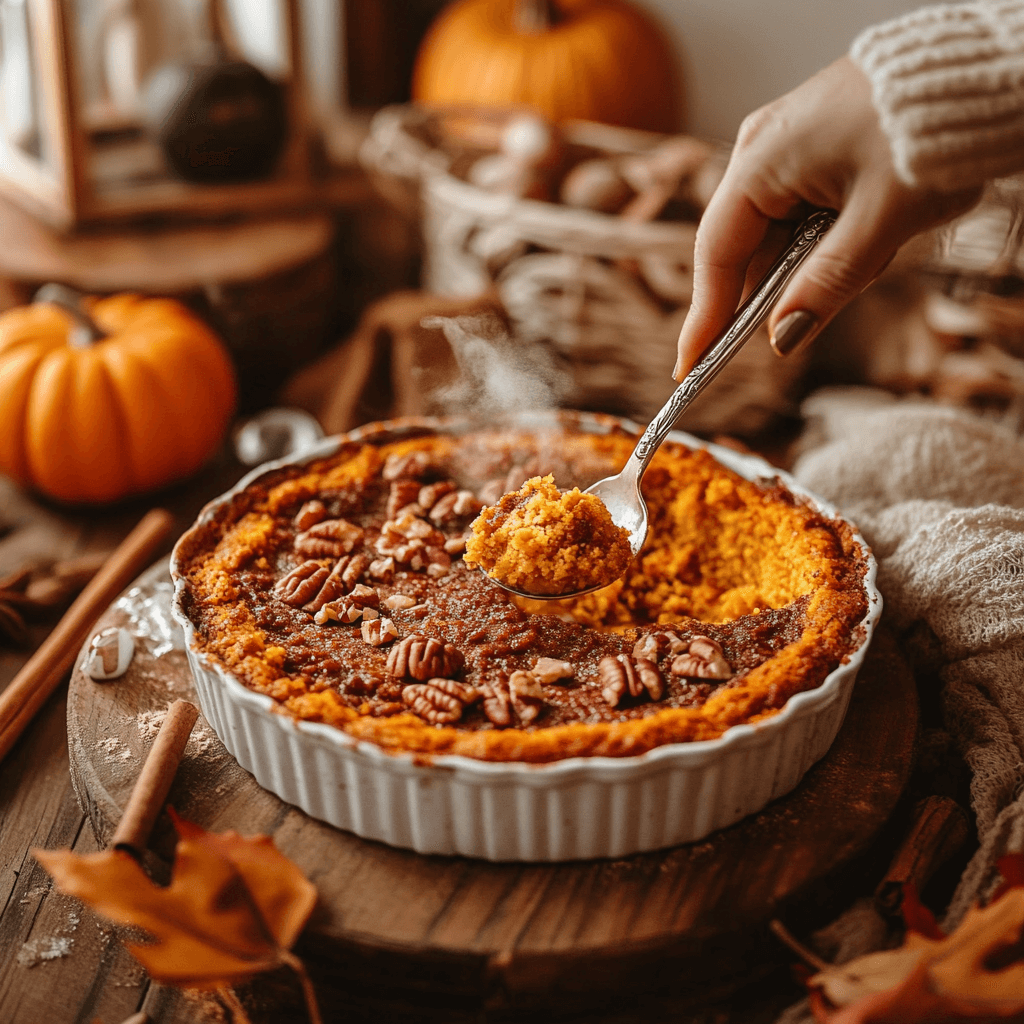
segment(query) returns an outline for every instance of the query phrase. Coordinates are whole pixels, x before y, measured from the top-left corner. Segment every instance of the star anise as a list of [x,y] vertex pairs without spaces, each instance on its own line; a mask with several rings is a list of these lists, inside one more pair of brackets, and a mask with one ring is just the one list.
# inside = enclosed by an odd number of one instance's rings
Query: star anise
[[6,641],[16,646],[23,646],[28,640],[27,620],[45,620],[64,608],[95,574],[107,556],[108,552],[94,552],[72,559],[54,563],[49,569],[43,570],[29,566],[20,569],[0,579],[0,642]]
[[29,636],[22,610],[30,601],[25,592],[32,575],[32,569],[22,569],[0,579],[0,641],[7,641],[16,646],[22,646]]

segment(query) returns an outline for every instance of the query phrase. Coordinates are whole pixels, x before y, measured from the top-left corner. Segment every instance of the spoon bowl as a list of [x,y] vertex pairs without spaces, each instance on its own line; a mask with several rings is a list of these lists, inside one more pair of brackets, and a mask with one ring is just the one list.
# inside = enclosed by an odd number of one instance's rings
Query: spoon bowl
[[[648,512],[640,491],[641,479],[656,452],[688,405],[716,376],[765,321],[792,275],[836,220],[836,212],[820,209],[798,227],[793,239],[739,309],[730,323],[708,348],[646,428],[622,470],[617,474],[598,481],[584,492],[598,496],[607,508],[615,525],[627,531],[632,555],[636,556],[642,548],[648,530]],[[570,599],[601,589],[615,581],[610,579],[584,589],[558,594],[536,594],[517,589],[488,574],[489,580],[508,592],[533,600],[556,601]]]

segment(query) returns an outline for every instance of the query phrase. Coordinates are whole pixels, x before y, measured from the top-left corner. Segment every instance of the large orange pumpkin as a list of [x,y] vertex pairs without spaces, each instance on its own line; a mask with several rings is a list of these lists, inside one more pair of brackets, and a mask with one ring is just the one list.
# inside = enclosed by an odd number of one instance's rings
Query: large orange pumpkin
[[237,391],[232,365],[218,337],[200,320],[177,301],[126,294],[84,301],[85,308],[106,336],[96,341],[84,340],[74,318],[59,306],[42,301],[0,314],[0,468],[20,483],[70,503],[101,503],[157,488],[194,472],[217,449],[234,409]]
[[444,10],[425,36],[414,68],[413,99],[426,105],[527,106],[556,122],[578,118],[661,132],[678,131],[680,100],[676,60],[664,36],[647,15],[624,0],[459,0]]

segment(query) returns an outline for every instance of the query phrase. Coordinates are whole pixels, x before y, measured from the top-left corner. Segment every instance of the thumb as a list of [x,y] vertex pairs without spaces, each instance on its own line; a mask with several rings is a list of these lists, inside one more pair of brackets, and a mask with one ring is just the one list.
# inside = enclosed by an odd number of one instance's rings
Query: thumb
[[901,231],[893,218],[884,216],[875,196],[864,196],[862,191],[861,197],[851,196],[833,226],[807,258],[788,285],[769,319],[769,335],[773,349],[781,356],[790,355],[806,346],[838,312],[862,291],[881,273],[903,243],[913,232]]

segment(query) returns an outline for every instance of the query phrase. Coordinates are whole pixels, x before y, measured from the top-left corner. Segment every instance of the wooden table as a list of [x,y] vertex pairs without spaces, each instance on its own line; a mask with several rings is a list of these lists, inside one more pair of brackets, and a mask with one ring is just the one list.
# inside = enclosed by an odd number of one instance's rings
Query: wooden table
[[[162,1024],[188,1024],[217,1019],[213,997],[182,993],[151,983],[120,941],[119,933],[75,901],[51,890],[48,877],[30,854],[33,847],[70,847],[83,854],[99,847],[72,786],[66,740],[66,694],[61,690],[52,698],[0,768],[0,1019],[5,1024],[118,1024],[140,1009]],[[224,490],[242,470],[225,454],[190,484],[156,496],[145,504],[137,502],[101,512],[64,511],[30,500],[0,477],[0,519],[14,524],[15,530],[0,542],[0,574],[35,557],[66,557],[87,549],[114,546],[153,503],[170,508],[183,530],[206,500]],[[624,1024],[697,1024],[768,1024],[782,1007],[800,997],[786,967],[791,958],[781,947],[756,990],[690,1018],[675,1003],[648,1004],[642,1012],[621,1006],[608,1019]],[[826,901],[830,915],[861,892],[870,892],[893,846],[896,829],[834,881]],[[287,977],[265,977],[243,993],[256,1024],[301,1021],[294,1013],[295,993]],[[433,985],[429,963],[419,981],[422,1003],[399,1004],[384,998],[388,1011],[383,1017],[364,1009],[339,1018],[336,1002],[329,1019],[421,1022],[426,1018]],[[520,1020],[515,1007],[498,1000],[492,1008],[476,1005],[429,1013],[430,1019],[459,1024]],[[558,1012],[544,1016],[543,988],[524,1020],[590,1023],[592,1016],[578,1016],[562,1004]],[[0,648],[0,687],[7,684],[30,653]],[[350,978],[365,970],[387,977],[387,962],[360,964],[356,953],[347,966]],[[344,979],[326,997],[344,1000]],[[451,966],[438,963],[437,978],[451,973]],[[47,630],[39,627],[33,639],[38,644]]]

